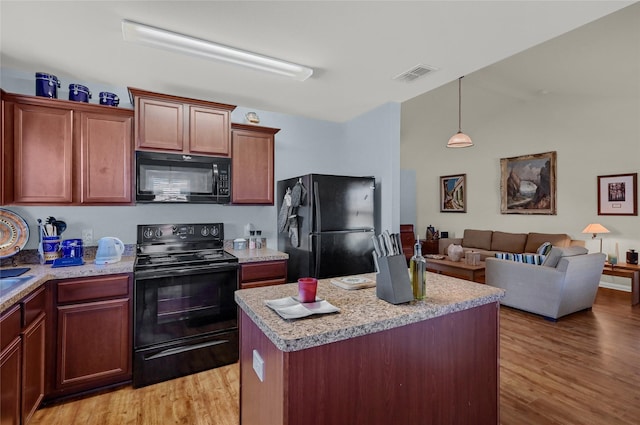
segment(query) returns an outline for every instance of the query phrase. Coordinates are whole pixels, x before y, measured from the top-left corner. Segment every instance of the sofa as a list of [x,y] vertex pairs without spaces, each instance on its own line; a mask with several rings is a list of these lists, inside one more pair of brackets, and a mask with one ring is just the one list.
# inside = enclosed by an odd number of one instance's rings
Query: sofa
[[530,233],[515,233],[487,230],[464,229],[463,238],[440,238],[438,246],[438,252],[446,256],[449,245],[453,244],[462,246],[465,252],[470,251],[476,252],[480,254],[480,258],[483,262],[487,257],[494,257],[496,253],[502,252],[511,253],[536,253],[542,244],[547,242],[556,247],[584,246],[585,242],[581,240],[573,240],[568,234]]
[[540,315],[552,320],[556,320],[561,317],[575,312],[591,308],[596,296],[605,261],[606,255],[602,253],[589,254],[585,247],[571,246],[564,248],[553,246],[542,265],[537,265],[496,258],[486,258],[485,283],[489,285],[504,289],[506,294],[500,302],[504,305]]

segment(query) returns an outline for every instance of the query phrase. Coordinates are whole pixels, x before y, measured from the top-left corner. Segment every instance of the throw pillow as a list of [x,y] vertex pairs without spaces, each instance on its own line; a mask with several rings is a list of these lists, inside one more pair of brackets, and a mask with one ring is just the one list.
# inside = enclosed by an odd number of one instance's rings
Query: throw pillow
[[538,265],[542,265],[545,260],[546,256],[537,254],[522,254],[506,253],[498,252],[500,253],[495,253],[495,257],[501,259],[507,260],[529,264]]
[[542,265],[555,268],[562,257],[565,257],[588,254],[588,250],[586,248],[578,246],[573,246],[565,248],[553,247],[550,252],[546,259]]
[[552,246],[553,245],[549,242],[545,242],[537,249],[536,254],[541,255],[548,255],[551,250]]

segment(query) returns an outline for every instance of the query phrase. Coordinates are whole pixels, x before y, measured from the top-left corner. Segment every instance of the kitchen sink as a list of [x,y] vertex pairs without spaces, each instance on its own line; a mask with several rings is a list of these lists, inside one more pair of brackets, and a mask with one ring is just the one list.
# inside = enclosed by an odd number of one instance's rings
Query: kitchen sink
[[4,278],[0,279],[0,293],[4,294],[4,293],[12,291],[12,290],[33,278],[34,276],[28,275],[30,276],[24,276],[8,278]]

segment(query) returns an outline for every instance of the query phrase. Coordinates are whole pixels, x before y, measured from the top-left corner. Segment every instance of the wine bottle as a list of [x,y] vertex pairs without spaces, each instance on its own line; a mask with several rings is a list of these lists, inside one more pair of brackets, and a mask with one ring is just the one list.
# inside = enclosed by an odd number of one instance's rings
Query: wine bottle
[[416,238],[416,242],[414,246],[414,254],[410,260],[410,274],[413,293],[414,300],[424,300],[426,289],[426,260],[422,255],[420,242],[419,238]]

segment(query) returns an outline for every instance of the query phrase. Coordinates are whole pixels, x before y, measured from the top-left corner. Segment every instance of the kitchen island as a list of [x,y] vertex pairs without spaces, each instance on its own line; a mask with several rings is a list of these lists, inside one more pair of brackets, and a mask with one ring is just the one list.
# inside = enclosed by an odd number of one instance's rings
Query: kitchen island
[[[240,417],[242,425],[266,424],[303,425],[347,424],[351,425],[428,424],[498,424],[498,383],[499,301],[503,294],[503,290],[429,272],[427,282],[427,298],[422,302],[393,305],[377,298],[375,288],[348,291],[333,285],[330,278],[318,281],[318,296],[338,308],[341,312],[286,321],[265,305],[264,301],[297,295],[297,283],[236,291],[235,297],[240,309]],[[375,280],[375,274],[363,275]]]

